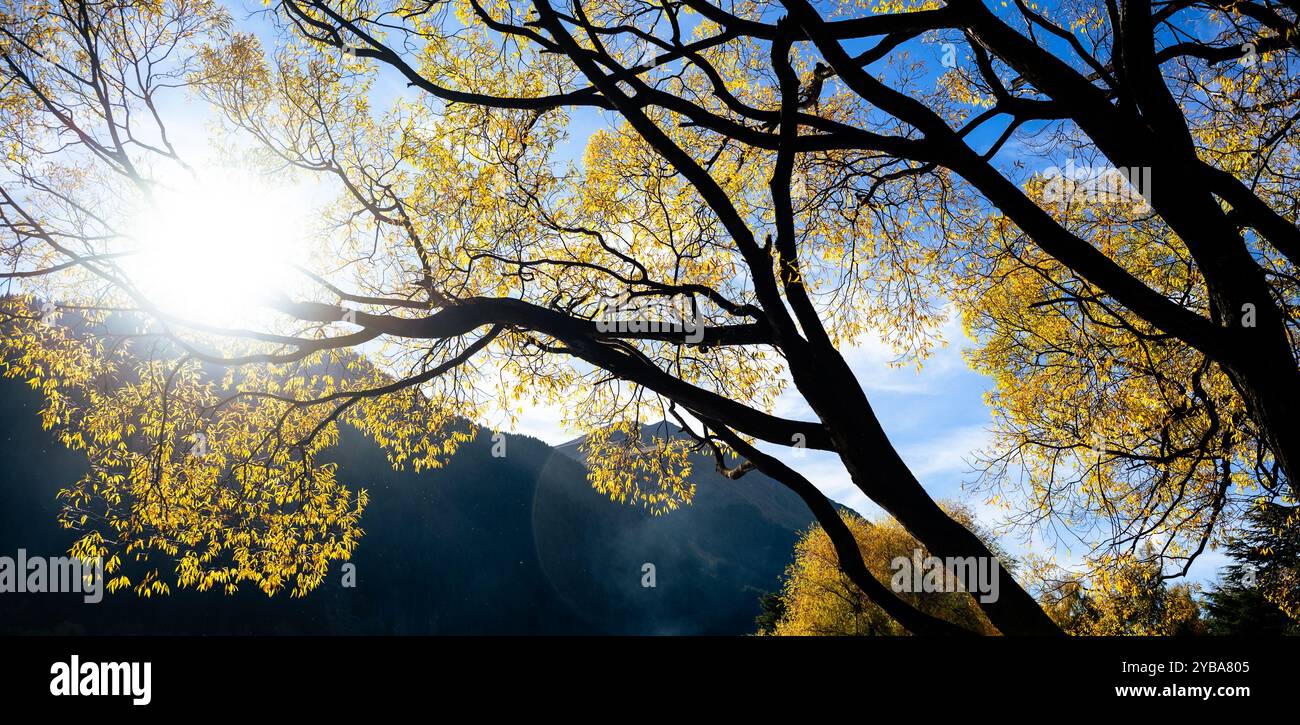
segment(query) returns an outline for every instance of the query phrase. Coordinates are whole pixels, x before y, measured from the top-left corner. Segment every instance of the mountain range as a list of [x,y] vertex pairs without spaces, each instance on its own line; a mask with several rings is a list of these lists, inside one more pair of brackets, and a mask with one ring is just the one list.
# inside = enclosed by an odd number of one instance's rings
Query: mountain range
[[[340,480],[371,493],[361,524],[366,532],[354,555],[356,586],[345,588],[338,566],[318,589],[297,600],[282,594],[269,598],[251,587],[234,595],[176,590],[169,596],[141,600],[129,592],[106,595],[100,604],[85,604],[79,594],[0,594],[0,632],[88,634],[619,634],[732,635],[753,632],[761,594],[776,589],[800,532],[812,524],[812,516],[797,495],[756,471],[734,482],[716,473],[711,457],[700,454],[694,462],[695,499],[691,505],[657,517],[638,507],[612,502],[589,486],[578,440],[554,447],[527,436],[507,436],[505,457],[493,458],[490,434],[484,429],[442,469],[418,473],[392,471],[379,447],[347,427],[334,454]],[[83,456],[60,446],[38,423],[39,395],[17,381],[0,380],[0,444],[6,464],[0,470],[0,555],[64,555],[74,536],[56,524],[57,490],[76,479],[87,465]],[[645,563],[654,565],[654,587],[643,586]],[[655,432],[681,433],[665,422]]]

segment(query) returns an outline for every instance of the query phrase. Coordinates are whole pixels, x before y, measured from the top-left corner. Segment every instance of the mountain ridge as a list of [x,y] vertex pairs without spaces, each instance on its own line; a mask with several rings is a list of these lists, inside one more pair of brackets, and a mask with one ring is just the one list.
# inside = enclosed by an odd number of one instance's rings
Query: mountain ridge
[[[716,473],[711,456],[694,454],[695,502],[663,517],[610,501],[588,485],[576,440],[553,447],[532,437],[508,435],[505,458],[493,458],[491,437],[484,428],[442,469],[420,473],[392,471],[380,448],[347,426],[333,455],[342,481],[370,491],[371,502],[360,523],[366,532],[353,558],[358,586],[344,589],[337,565],[319,589],[298,600],[243,590],[234,596],[180,591],[168,597],[138,600],[131,594],[107,595],[100,605],[83,604],[79,595],[0,594],[0,630],[9,633],[172,634],[740,634],[752,632],[760,595],[776,588],[800,532],[813,522],[796,495],[755,471],[734,482]],[[54,491],[76,479],[86,460],[58,445],[38,423],[39,394],[14,380],[0,382],[0,444],[20,452],[0,474],[0,555],[13,556],[20,547],[33,555],[62,556],[73,535],[56,527]],[[643,587],[644,565],[654,564],[656,587]]]

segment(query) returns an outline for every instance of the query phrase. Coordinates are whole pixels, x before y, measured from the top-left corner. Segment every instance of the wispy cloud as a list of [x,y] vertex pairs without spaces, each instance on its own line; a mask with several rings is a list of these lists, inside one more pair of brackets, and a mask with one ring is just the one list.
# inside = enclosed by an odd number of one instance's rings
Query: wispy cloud
[[930,438],[916,441],[902,448],[900,454],[917,477],[923,481],[928,477],[944,474],[962,475],[971,472],[971,456],[979,449],[987,445],[991,436],[985,425],[968,425],[944,431]]

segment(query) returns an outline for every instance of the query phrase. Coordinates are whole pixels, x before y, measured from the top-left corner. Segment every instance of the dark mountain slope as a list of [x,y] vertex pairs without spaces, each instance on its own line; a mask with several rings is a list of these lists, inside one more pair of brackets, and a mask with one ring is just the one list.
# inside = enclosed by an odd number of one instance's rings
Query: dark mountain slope
[[[799,500],[773,481],[753,473],[734,483],[714,473],[710,459],[701,457],[694,475],[698,490],[695,504],[660,518],[607,500],[588,486],[573,444],[554,449],[535,439],[511,436],[505,458],[492,458],[486,434],[464,448],[446,468],[422,474],[392,472],[379,448],[347,429],[337,452],[341,479],[372,492],[362,523],[367,532],[355,555],[357,587],[344,588],[337,570],[319,589],[301,600],[246,591],[230,597],[181,591],[169,597],[140,600],[129,594],[107,595],[100,605],[83,604],[79,594],[0,594],[0,632],[134,633],[469,634],[737,634],[752,631],[760,593],[773,589],[790,558],[797,531],[812,521]],[[78,476],[85,460],[57,445],[38,423],[36,394],[17,382],[0,380],[0,555],[13,557],[21,547],[31,555],[62,555],[73,537],[55,524],[55,491]],[[655,564],[657,587],[642,587],[642,565]]]

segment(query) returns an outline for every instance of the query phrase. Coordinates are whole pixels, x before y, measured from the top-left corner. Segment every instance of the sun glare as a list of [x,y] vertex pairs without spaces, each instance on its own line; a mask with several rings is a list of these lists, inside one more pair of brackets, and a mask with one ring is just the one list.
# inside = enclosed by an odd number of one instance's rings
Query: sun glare
[[251,174],[221,171],[206,174],[158,189],[151,204],[134,215],[131,234],[137,251],[121,265],[137,289],[164,312],[191,321],[217,325],[248,325],[264,313],[266,299],[273,293],[291,294],[301,277],[291,266],[305,255],[305,207],[309,204],[300,188],[288,185],[278,186]]

